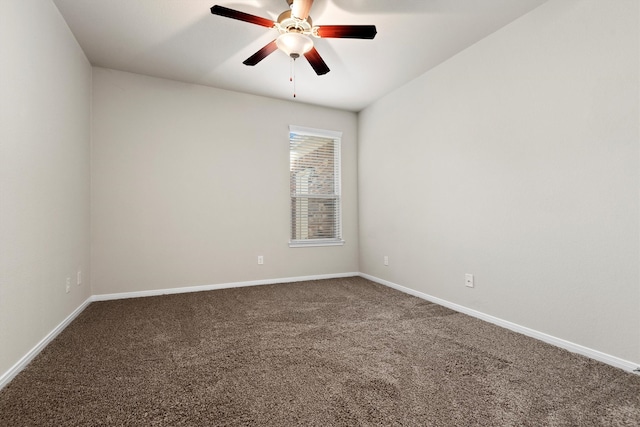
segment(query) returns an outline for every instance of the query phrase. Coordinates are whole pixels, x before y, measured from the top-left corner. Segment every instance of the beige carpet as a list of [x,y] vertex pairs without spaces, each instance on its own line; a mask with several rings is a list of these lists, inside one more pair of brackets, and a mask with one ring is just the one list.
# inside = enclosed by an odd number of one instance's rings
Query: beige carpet
[[640,377],[540,342],[360,278],[350,278],[93,303],[0,393],[0,426],[190,425],[199,426],[387,426],[640,426]]

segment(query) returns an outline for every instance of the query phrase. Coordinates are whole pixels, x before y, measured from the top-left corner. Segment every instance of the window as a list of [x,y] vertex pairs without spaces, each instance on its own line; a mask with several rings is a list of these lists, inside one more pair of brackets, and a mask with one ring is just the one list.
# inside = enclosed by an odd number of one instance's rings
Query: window
[[340,175],[340,152],[341,132],[329,131],[290,126],[290,180],[291,202],[291,232],[289,246],[294,247],[309,246],[342,245],[341,214]]

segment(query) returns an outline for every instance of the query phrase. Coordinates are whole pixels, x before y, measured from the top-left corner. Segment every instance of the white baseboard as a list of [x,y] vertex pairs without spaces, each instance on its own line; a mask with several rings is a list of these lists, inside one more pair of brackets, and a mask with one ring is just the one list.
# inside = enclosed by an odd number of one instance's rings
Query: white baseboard
[[28,352],[7,371],[0,376],[0,391],[20,372],[58,335],[89,305],[92,301],[92,296],[85,301],[50,332],[33,348]]
[[92,301],[103,301],[132,298],[166,295],[171,294],[187,293],[207,291],[223,289],[253,286],[295,282],[339,278],[359,276],[359,272],[351,272],[349,273],[343,273],[319,275],[294,277],[238,282],[184,287],[143,291],[93,295]]
[[604,363],[636,374],[640,374],[638,365],[629,361],[562,339],[483,313],[409,288],[366,274],[360,272],[360,276],[367,279],[417,297],[488,322],[539,340],[574,353],[579,354]]

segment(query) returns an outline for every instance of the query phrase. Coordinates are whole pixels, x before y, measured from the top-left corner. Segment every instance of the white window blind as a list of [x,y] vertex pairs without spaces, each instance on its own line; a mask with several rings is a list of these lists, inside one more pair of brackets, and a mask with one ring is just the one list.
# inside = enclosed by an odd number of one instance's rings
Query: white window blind
[[290,246],[343,245],[341,222],[340,153],[341,132],[329,131],[290,126],[290,179],[291,201],[291,225]]

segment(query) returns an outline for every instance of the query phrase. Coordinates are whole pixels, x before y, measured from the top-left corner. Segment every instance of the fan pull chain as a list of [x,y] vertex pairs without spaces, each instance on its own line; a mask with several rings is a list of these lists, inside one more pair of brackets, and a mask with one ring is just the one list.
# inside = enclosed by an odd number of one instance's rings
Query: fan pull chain
[[294,60],[291,56],[290,58],[290,77],[289,81],[292,82],[293,82],[293,66]]
[[295,74],[295,62],[296,58],[292,57],[291,60],[290,65],[290,80],[293,84],[293,98],[296,98],[296,93]]

